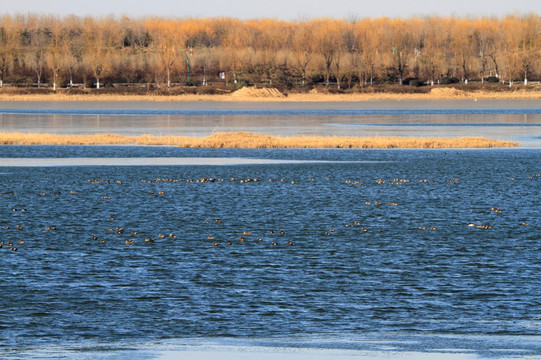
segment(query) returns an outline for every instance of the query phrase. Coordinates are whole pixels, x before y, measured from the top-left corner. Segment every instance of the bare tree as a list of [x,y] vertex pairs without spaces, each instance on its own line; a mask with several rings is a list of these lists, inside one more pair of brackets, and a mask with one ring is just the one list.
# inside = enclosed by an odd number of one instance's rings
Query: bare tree
[[0,88],[2,88],[8,71],[12,63],[14,57],[16,53],[16,32],[13,23],[12,19],[8,16],[3,16],[0,27]]

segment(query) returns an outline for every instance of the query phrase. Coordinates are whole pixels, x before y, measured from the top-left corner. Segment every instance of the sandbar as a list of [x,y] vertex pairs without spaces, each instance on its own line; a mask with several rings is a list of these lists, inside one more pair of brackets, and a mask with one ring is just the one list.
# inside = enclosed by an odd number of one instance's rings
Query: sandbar
[[163,102],[206,101],[229,102],[341,102],[387,100],[434,100],[457,99],[470,99],[474,100],[483,99],[541,99],[541,90],[522,90],[497,92],[489,91],[475,91],[467,92],[458,90],[456,91],[433,91],[425,93],[393,93],[389,92],[367,93],[347,93],[343,94],[321,93],[289,93],[286,97],[244,96],[232,96],[232,94],[217,95],[197,94],[165,95],[159,95],[147,94],[143,95],[125,94],[90,93],[86,94],[49,93],[39,94],[22,94],[0,93],[0,101],[119,101],[148,101]]

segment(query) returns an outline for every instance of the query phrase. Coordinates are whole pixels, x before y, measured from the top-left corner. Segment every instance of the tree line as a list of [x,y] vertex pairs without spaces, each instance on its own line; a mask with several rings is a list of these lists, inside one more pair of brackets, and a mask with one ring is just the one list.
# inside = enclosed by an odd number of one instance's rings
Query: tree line
[[27,15],[0,16],[0,88],[5,84],[24,86],[47,84],[53,88],[78,84],[100,87],[108,83],[138,84],[165,88],[175,83],[204,86],[210,83],[238,84],[273,84],[291,87],[308,86],[319,84],[341,88],[386,83],[432,84],[441,82],[496,81],[524,81],[541,79],[541,17],[535,14],[519,16],[467,18],[447,17],[338,19],[322,18],[309,20],[287,21],[273,19],[241,20],[230,18],[134,18]]

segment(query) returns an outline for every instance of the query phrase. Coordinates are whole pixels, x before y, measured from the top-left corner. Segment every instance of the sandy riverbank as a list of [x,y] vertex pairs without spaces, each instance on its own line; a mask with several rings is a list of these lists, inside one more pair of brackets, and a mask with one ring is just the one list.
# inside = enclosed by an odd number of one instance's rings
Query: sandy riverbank
[[489,139],[480,137],[438,138],[392,137],[349,137],[327,136],[275,136],[258,134],[246,132],[222,132],[203,137],[171,136],[153,136],[149,135],[133,136],[128,136],[113,134],[85,135],[62,135],[43,133],[1,132],[0,137],[0,145],[95,145],[126,144],[182,147],[187,148],[350,148],[365,149],[416,148],[478,148],[515,147],[519,145],[513,142]]
[[514,99],[541,99],[541,91],[533,90],[526,91],[522,90],[501,92],[479,91],[466,92],[452,88],[435,88],[427,93],[359,93],[337,94],[310,92],[312,93],[290,93],[285,96],[269,93],[259,95],[247,92],[218,95],[188,94],[176,95],[146,95],[94,93],[82,94],[49,93],[37,94],[24,94],[0,93],[0,101],[131,101],[152,101],[161,102],[184,101],[218,101],[231,102],[235,101],[250,102],[339,102],[386,100],[439,100],[470,99],[474,100],[487,99],[499,99],[503,100]]

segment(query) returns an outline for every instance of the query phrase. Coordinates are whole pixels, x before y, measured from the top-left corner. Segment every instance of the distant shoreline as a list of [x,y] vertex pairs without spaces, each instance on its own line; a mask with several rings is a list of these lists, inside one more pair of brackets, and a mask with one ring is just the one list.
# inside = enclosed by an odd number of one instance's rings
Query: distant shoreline
[[90,92],[85,94],[41,93],[20,94],[5,92],[0,92],[0,101],[56,101],[61,102],[84,101],[102,101],[106,102],[125,101],[149,101],[162,102],[205,101],[228,102],[344,102],[386,100],[393,100],[397,101],[406,100],[468,100],[493,99],[502,100],[541,99],[541,90],[532,90],[526,91],[522,90],[497,92],[487,91],[476,91],[468,92],[451,88],[434,88],[432,92],[422,93],[395,93],[391,92],[371,93],[346,93],[342,94],[330,93],[291,93],[281,96],[249,94],[242,93],[220,94],[177,94],[173,95],[151,94],[123,94]]

